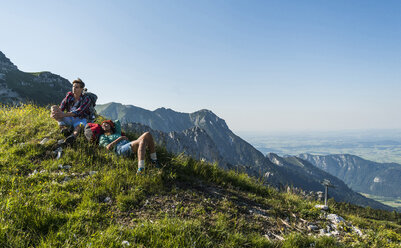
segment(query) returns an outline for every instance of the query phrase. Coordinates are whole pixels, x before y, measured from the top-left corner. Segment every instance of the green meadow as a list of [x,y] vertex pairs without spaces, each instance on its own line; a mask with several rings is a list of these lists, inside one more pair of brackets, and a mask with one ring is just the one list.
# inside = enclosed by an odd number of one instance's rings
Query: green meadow
[[[329,225],[325,215],[313,207],[320,202],[291,193],[281,192],[266,185],[263,180],[233,171],[224,171],[217,165],[195,160],[186,156],[170,154],[162,147],[157,147],[158,157],[163,167],[159,169],[147,166],[145,175],[136,175],[137,158],[123,158],[87,142],[82,136],[70,147],[64,147],[61,158],[57,159],[54,152],[58,146],[57,141],[63,138],[55,121],[50,118],[48,109],[31,105],[19,107],[0,107],[0,247],[7,247],[294,247],[401,247],[401,214],[330,201],[330,212],[345,217],[346,223],[339,226],[339,234],[331,237],[308,230],[307,226],[313,223],[324,229]],[[360,228],[363,235],[355,233],[350,225]],[[134,139],[138,134],[128,133],[129,138]]]

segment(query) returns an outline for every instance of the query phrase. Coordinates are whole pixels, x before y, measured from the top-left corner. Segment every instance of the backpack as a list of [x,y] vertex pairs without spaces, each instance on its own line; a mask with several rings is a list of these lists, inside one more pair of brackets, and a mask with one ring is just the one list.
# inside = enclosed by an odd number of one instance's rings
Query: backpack
[[89,142],[95,142],[97,143],[100,136],[101,135],[103,134],[103,129],[102,129],[100,124],[94,123],[87,123],[84,129],[84,134],[86,138]]
[[89,114],[90,112],[88,119],[89,122],[93,122],[95,120],[96,116],[96,112],[95,108],[97,99],[98,98],[96,94],[89,92],[85,92],[84,95],[86,95],[90,98],[91,102],[91,105],[89,107]]

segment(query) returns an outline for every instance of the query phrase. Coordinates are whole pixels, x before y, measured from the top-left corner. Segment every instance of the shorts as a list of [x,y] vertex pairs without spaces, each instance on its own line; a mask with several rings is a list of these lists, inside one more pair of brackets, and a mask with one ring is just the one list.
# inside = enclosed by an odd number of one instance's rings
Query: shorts
[[124,156],[130,156],[132,153],[131,145],[129,141],[125,140],[123,140],[116,144],[115,153],[116,151],[117,155]]
[[57,123],[61,126],[73,126],[74,129],[81,124],[83,125],[83,127],[87,124],[87,120],[85,118],[73,117],[65,117],[60,121]]

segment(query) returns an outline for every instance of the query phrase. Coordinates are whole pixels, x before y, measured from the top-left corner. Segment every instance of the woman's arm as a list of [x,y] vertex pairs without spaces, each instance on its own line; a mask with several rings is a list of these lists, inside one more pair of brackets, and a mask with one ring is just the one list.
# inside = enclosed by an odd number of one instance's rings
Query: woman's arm
[[111,149],[115,146],[113,145],[115,145],[122,140],[127,140],[129,139],[125,136],[121,136],[106,146],[106,149],[110,150]]

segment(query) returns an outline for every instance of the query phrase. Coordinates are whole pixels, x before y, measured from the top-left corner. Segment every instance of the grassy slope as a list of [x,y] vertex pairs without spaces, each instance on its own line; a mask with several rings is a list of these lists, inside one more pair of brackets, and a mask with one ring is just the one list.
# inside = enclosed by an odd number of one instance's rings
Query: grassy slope
[[[58,131],[56,123],[50,119],[48,110],[32,106],[18,108],[0,107],[0,247],[121,247],[128,242],[130,247],[308,247],[312,244],[316,247],[395,247],[401,240],[400,214],[365,209],[345,204],[331,202],[334,211],[360,227],[366,235],[362,238],[345,228],[341,236],[334,238],[309,236],[306,227],[308,222],[316,223],[323,228],[326,223],[318,211],[313,208],[316,202],[306,200],[297,195],[278,192],[243,174],[224,171],[215,166],[185,157],[168,154],[163,148],[158,148],[159,160],[165,165],[163,169],[149,168],[144,176],[136,176],[136,160],[132,158],[120,158],[105,150],[89,144],[81,137],[72,148],[65,148],[63,157],[59,160],[55,159],[51,151],[55,149],[57,140],[62,138]],[[50,138],[44,146],[38,143],[44,138]],[[71,169],[64,169],[59,166],[71,165]],[[278,239],[284,237],[284,242]]]

